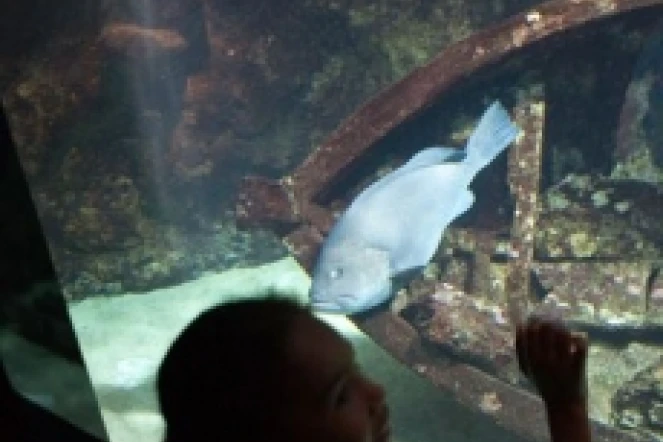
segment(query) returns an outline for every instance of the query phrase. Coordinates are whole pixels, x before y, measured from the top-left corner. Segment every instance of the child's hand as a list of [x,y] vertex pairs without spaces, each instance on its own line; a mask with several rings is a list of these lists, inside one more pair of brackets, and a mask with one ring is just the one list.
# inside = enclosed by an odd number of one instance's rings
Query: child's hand
[[587,340],[584,334],[572,332],[560,322],[539,317],[530,317],[526,323],[518,326],[516,334],[516,349],[519,365],[524,374],[534,383],[548,408],[560,406],[565,407],[577,405],[586,406],[587,396],[585,367],[587,354]]

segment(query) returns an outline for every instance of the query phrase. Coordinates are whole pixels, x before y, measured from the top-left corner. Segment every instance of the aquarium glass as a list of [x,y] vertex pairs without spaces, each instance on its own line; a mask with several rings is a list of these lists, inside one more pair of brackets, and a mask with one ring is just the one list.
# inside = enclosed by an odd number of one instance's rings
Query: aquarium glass
[[[663,8],[658,1],[410,0],[179,0],[63,1],[26,0],[1,15],[0,89],[21,164],[57,276],[57,297],[61,292],[110,441],[159,441],[164,432],[153,381],[162,357],[177,334],[204,309],[221,302],[277,292],[306,302],[320,246],[349,206],[374,182],[395,183],[393,172],[425,148],[447,146],[440,160],[450,170],[466,163],[465,144],[491,103],[500,103],[523,135],[506,139],[504,151],[485,160],[465,181],[445,178],[438,189],[429,179],[379,188],[379,206],[361,205],[342,230],[360,241],[389,244],[376,252],[349,247],[354,269],[369,268],[373,283],[392,283],[378,311],[322,315],[351,340],[367,373],[386,385],[396,442],[540,440],[547,428],[532,386],[519,374],[513,346],[513,326],[531,313],[551,314],[589,336],[588,380],[590,411],[596,433],[605,441],[663,440],[663,223]],[[32,399],[48,404],[61,388],[73,397],[86,389],[67,382],[58,350],[41,341],[34,356],[44,364],[14,364],[13,375],[43,391]],[[95,402],[74,401],[72,421],[84,428],[96,414],[84,409]],[[418,264],[395,276],[392,263],[406,261],[405,254]],[[431,224],[438,212],[447,222]]]

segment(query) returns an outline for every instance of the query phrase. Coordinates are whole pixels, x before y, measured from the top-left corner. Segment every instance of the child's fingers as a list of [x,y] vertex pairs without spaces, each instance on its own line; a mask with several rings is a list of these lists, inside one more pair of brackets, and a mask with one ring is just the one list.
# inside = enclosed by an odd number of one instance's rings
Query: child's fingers
[[582,333],[574,332],[572,334],[571,340],[573,347],[573,351],[572,366],[573,372],[577,373],[584,372],[588,349],[588,343],[587,339],[586,334]]
[[555,342],[554,349],[555,353],[554,357],[558,364],[566,370],[572,366],[576,349],[576,344],[573,339],[570,331],[559,321],[555,326]]
[[[581,335],[576,334],[575,340],[561,320],[554,318],[542,318],[532,315],[525,325],[518,325],[516,333],[516,349],[520,358],[519,362],[522,370],[527,374],[533,370],[537,370],[539,366],[548,367],[555,365],[560,368],[564,364],[568,369],[571,364],[571,359],[575,360],[576,352],[586,350],[586,343]],[[578,356],[584,357],[584,352]]]
[[527,338],[526,334],[527,330],[526,326],[522,324],[518,324],[516,328],[516,339],[515,341],[517,358],[518,364],[521,372],[527,376],[529,376],[529,364],[527,350]]
[[531,372],[539,373],[542,366],[545,366],[545,363],[547,347],[545,342],[547,339],[545,325],[546,322],[537,317],[532,317],[529,322],[527,330],[527,345],[528,365]]

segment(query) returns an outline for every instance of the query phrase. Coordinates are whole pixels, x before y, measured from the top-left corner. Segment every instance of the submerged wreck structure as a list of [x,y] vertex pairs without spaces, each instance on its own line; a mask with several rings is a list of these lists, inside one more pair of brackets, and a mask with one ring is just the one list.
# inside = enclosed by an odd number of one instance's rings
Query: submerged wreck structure
[[[654,158],[663,140],[643,123],[652,119],[654,90],[662,88],[663,66],[651,61],[662,32],[663,2],[650,0],[570,1],[548,1],[459,41],[361,105],[292,172],[278,180],[254,175],[242,179],[235,214],[243,226],[263,226],[277,233],[304,268],[310,271],[318,250],[337,214],[394,153],[402,161],[409,153],[394,147],[406,140],[449,136],[454,127],[438,122],[461,113],[476,115],[491,92],[509,105],[524,134],[510,150],[507,161],[491,166],[493,173],[476,184],[476,206],[449,229],[433,263],[406,290],[400,291],[390,311],[353,318],[368,335],[401,361],[469,407],[488,414],[506,428],[535,440],[547,440],[541,407],[518,375],[511,328],[529,312],[546,310],[589,332],[593,342],[605,343],[607,349],[624,348],[634,342],[647,354],[648,345],[660,344],[663,333],[663,276],[659,276],[663,255],[663,232],[658,221],[663,215],[663,182]],[[605,367],[614,350],[597,351],[590,356],[590,389],[597,391],[592,399],[596,438],[615,441],[657,440],[663,433],[663,401],[660,391],[663,356],[659,350],[634,364],[636,375],[621,373],[620,363]]]

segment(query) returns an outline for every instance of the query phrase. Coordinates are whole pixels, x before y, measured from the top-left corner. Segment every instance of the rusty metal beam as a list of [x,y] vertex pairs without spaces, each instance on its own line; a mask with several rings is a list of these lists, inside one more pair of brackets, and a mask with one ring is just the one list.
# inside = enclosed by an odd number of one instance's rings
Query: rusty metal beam
[[505,283],[505,290],[511,325],[516,327],[532,309],[531,304],[533,300],[531,292],[530,276],[534,257],[535,237],[539,211],[539,190],[541,178],[543,134],[545,114],[545,102],[543,98],[543,88],[540,86],[529,92],[527,99],[516,107],[515,119],[523,130],[522,135],[509,152],[508,161],[508,181],[514,202],[514,213],[511,234],[511,245],[509,265]]

